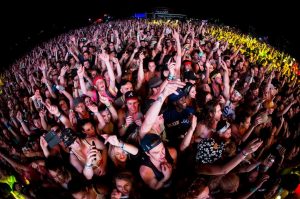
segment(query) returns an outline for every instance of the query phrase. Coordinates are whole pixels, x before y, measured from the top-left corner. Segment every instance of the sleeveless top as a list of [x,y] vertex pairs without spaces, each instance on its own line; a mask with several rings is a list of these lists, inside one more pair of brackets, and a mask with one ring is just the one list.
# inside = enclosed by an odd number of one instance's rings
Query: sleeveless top
[[[101,165],[103,164],[103,160],[101,155],[101,151],[98,149],[96,149],[100,152],[98,153],[97,153],[95,158],[97,159],[92,163],[92,166],[94,171],[98,169],[100,166]],[[83,155],[82,153],[78,153],[77,151],[71,150],[70,153],[76,156],[76,157],[80,162],[85,163],[87,160]],[[85,139],[83,139],[82,142],[86,147],[88,147],[93,146]]]
[[[155,177],[157,180],[158,181],[162,180],[164,176],[162,172],[158,170],[155,166],[151,161],[148,156],[144,155],[141,159],[141,165],[147,166],[148,167],[152,169],[154,173]],[[166,147],[165,149],[165,154],[167,162],[171,164],[172,166],[174,162],[174,161],[171,156],[168,149]]]

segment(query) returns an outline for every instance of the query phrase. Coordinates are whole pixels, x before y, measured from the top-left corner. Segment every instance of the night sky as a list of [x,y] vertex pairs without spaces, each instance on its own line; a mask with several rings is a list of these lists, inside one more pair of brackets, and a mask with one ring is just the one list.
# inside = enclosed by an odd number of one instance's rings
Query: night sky
[[32,48],[35,44],[66,31],[71,28],[75,28],[89,24],[88,19],[96,19],[103,16],[104,12],[116,17],[126,17],[131,15],[135,12],[148,12],[157,7],[169,7],[177,13],[187,14],[188,16],[214,20],[226,25],[238,27],[243,31],[251,33],[258,36],[268,36],[270,43],[274,46],[282,48],[300,61],[300,42],[297,29],[300,29],[299,14],[295,1],[282,1],[279,3],[272,3],[272,9],[270,3],[262,5],[260,1],[254,0],[248,2],[242,1],[231,3],[233,1],[222,1],[200,0],[202,6],[196,6],[195,1],[185,0],[179,2],[170,0],[124,0],[120,1],[96,0],[87,0],[79,2],[69,0],[33,1],[21,1],[11,0],[6,2],[6,5],[1,5],[1,59],[0,68],[5,68],[16,58]]

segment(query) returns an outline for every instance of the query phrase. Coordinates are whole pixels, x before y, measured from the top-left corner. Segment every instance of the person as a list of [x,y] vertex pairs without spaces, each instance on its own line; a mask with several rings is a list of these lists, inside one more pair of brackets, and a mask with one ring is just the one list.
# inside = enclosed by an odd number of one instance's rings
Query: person
[[70,128],[62,132],[62,139],[66,147],[70,147],[70,163],[75,167],[78,172],[83,174],[87,179],[92,179],[93,175],[99,176],[103,176],[106,172],[107,150],[104,144],[96,138],[90,139],[89,142],[85,139],[79,138]]
[[120,172],[116,174],[115,175],[113,179],[113,183],[115,187],[111,193],[111,199],[116,199],[125,198],[132,199],[136,199],[140,198],[140,195],[138,191],[137,190],[136,183],[133,174],[129,172],[123,171],[125,172]]
[[[155,190],[161,190],[165,188],[170,188],[172,179],[172,174],[174,170],[177,158],[177,151],[173,148],[165,147],[161,140],[160,136],[156,134],[148,133],[142,138],[141,143],[141,147],[145,154],[141,161],[141,165],[139,171],[141,177],[143,181],[150,189]],[[167,193],[163,192],[163,195]],[[158,192],[153,192],[154,194]]]

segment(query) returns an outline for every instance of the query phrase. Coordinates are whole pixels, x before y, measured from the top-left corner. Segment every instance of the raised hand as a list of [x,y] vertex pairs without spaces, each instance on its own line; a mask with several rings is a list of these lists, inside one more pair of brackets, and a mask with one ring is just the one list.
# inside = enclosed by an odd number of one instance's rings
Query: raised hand
[[88,106],[89,110],[93,112],[94,113],[98,113],[99,111],[98,112],[98,107],[94,104]]
[[104,144],[108,143],[114,146],[115,146],[119,147],[121,143],[118,139],[116,135],[112,135],[105,134],[101,135],[105,140]]
[[22,113],[19,111],[18,110],[16,117],[19,122],[22,122]]
[[51,104],[47,103],[45,105],[49,112],[54,115],[56,116],[60,115],[60,113],[58,107],[54,105],[49,105]]
[[80,66],[78,70],[77,69],[77,74],[79,78],[83,78],[85,73],[85,69],[84,66]]
[[111,194],[111,199],[121,199],[122,193],[118,191],[116,190],[118,189],[114,189]]
[[42,135],[40,138],[40,145],[43,149],[47,148],[48,144],[44,137]]
[[244,150],[247,155],[252,153],[254,152],[260,147],[263,142],[262,140],[261,142],[261,140],[257,138],[253,140],[244,148]]
[[133,123],[133,119],[132,116],[127,116],[126,119],[126,125],[127,127],[131,124]]
[[176,81],[177,80],[173,81],[169,81],[165,87],[162,93],[166,96],[164,97],[166,97],[174,93],[177,95],[178,95],[178,92],[176,90],[179,88],[183,88],[185,85],[185,83],[180,81]]
[[108,98],[103,96],[98,92],[99,94],[99,98],[100,102],[106,105],[107,106],[111,105],[110,104],[110,102]]

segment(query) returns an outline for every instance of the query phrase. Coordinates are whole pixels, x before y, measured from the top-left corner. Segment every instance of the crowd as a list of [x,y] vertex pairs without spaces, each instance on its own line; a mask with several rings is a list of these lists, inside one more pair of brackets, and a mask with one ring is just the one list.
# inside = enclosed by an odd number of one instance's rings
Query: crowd
[[162,198],[196,199],[251,198],[299,198],[299,176],[300,94],[297,65],[294,59],[257,40],[224,27],[212,26],[205,21],[195,22],[135,20],[124,20],[93,25],[68,32],[39,45],[7,69],[3,75],[0,99],[0,193],[2,198],[70,198],[81,199]]

